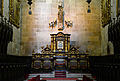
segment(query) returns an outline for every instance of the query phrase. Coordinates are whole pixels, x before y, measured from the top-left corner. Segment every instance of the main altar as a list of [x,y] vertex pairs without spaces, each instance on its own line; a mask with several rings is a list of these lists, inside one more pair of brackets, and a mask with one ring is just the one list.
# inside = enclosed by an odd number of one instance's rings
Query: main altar
[[87,69],[88,65],[88,54],[80,54],[80,51],[78,47],[70,45],[70,34],[65,34],[61,32],[56,33],[58,34],[50,34],[51,36],[51,43],[50,47],[48,44],[46,47],[42,47],[42,49],[41,53],[35,53],[33,50],[32,57],[33,61],[32,62],[32,67],[35,69],[54,70],[59,69],[57,70],[65,69],[63,70],[80,69]]
[[81,70],[79,69],[83,70],[88,68],[88,54],[81,54],[79,49],[80,48],[76,46],[69,43],[71,42],[70,39],[71,34],[67,34],[63,33],[64,28],[65,30],[65,26],[68,28],[73,26],[73,22],[69,21],[63,21],[65,20],[64,17],[64,9],[63,11],[64,5],[62,0],[60,3],[60,5],[58,5],[58,20],[56,20],[52,22],[49,23],[49,27],[52,28],[56,27],[58,24],[58,33],[56,34],[50,34],[51,38],[51,43],[50,45],[46,45],[46,48],[45,46],[41,47],[42,49],[41,53],[35,53],[35,52],[33,49],[32,56],[32,68],[38,70],[45,71],[49,70],[47,71],[58,70],[66,70],[70,71],[75,70]]

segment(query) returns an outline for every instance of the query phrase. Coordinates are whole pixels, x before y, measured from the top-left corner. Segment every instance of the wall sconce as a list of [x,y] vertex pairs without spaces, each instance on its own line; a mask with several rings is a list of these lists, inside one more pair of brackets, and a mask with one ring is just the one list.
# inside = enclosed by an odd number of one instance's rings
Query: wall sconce
[[33,14],[32,13],[31,8],[32,0],[28,0],[29,10],[29,15]]
[[88,0],[86,1],[88,4],[88,8],[87,12],[90,13],[91,13],[90,5],[91,1],[92,0]]

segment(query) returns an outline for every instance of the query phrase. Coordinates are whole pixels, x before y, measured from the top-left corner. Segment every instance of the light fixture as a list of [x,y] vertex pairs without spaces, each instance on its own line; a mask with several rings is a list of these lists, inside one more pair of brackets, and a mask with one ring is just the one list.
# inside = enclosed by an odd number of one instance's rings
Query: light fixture
[[88,8],[87,12],[90,13],[91,13],[90,5],[91,1],[92,0],[88,0],[86,1],[88,4]]
[[32,0],[28,0],[29,10],[29,15],[33,14],[32,13],[31,8]]

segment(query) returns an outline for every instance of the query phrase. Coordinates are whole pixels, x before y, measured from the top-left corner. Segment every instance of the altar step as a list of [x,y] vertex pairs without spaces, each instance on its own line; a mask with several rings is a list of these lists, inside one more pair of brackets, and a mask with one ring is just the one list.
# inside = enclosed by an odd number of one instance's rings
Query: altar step
[[56,62],[55,65],[65,65],[65,63],[63,62]]
[[65,78],[66,76],[66,71],[62,70],[57,70],[59,71],[55,71],[55,77],[61,77]]
[[[39,73],[35,74],[37,73],[33,74],[29,74],[28,78],[25,80],[23,81],[28,81],[34,77],[38,77],[36,76],[40,75],[40,80],[53,81],[82,81],[83,79],[83,77],[84,75],[90,78],[92,78],[92,75],[89,73],[70,73],[65,70],[56,70],[51,73]],[[64,73],[64,77],[63,74],[62,73]],[[58,74],[57,75],[57,76],[54,75]],[[94,79],[93,81],[95,81]]]
[[[77,81],[79,79],[77,78],[44,78],[41,80],[52,81]],[[79,81],[81,81],[80,79]]]

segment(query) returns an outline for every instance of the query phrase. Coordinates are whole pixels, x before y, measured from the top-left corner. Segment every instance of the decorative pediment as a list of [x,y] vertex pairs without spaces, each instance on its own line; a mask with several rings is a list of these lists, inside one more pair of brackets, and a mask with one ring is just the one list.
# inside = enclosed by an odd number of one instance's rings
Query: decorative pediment
[[69,49],[72,51],[76,51],[77,49],[77,48],[73,46]]
[[47,47],[43,49],[46,51],[50,51],[51,50],[50,46],[49,48],[47,44]]
[[44,49],[43,47],[41,53],[44,54],[51,54],[52,53],[51,48],[47,45]]
[[67,36],[68,37],[72,34],[64,34],[63,32],[59,32],[56,34],[50,34],[51,36],[60,37],[64,37]]
[[56,34],[58,35],[56,36],[60,37],[64,37],[64,33],[60,32]]
[[73,45],[70,49],[69,54],[79,54],[79,48],[78,48],[74,46]]

